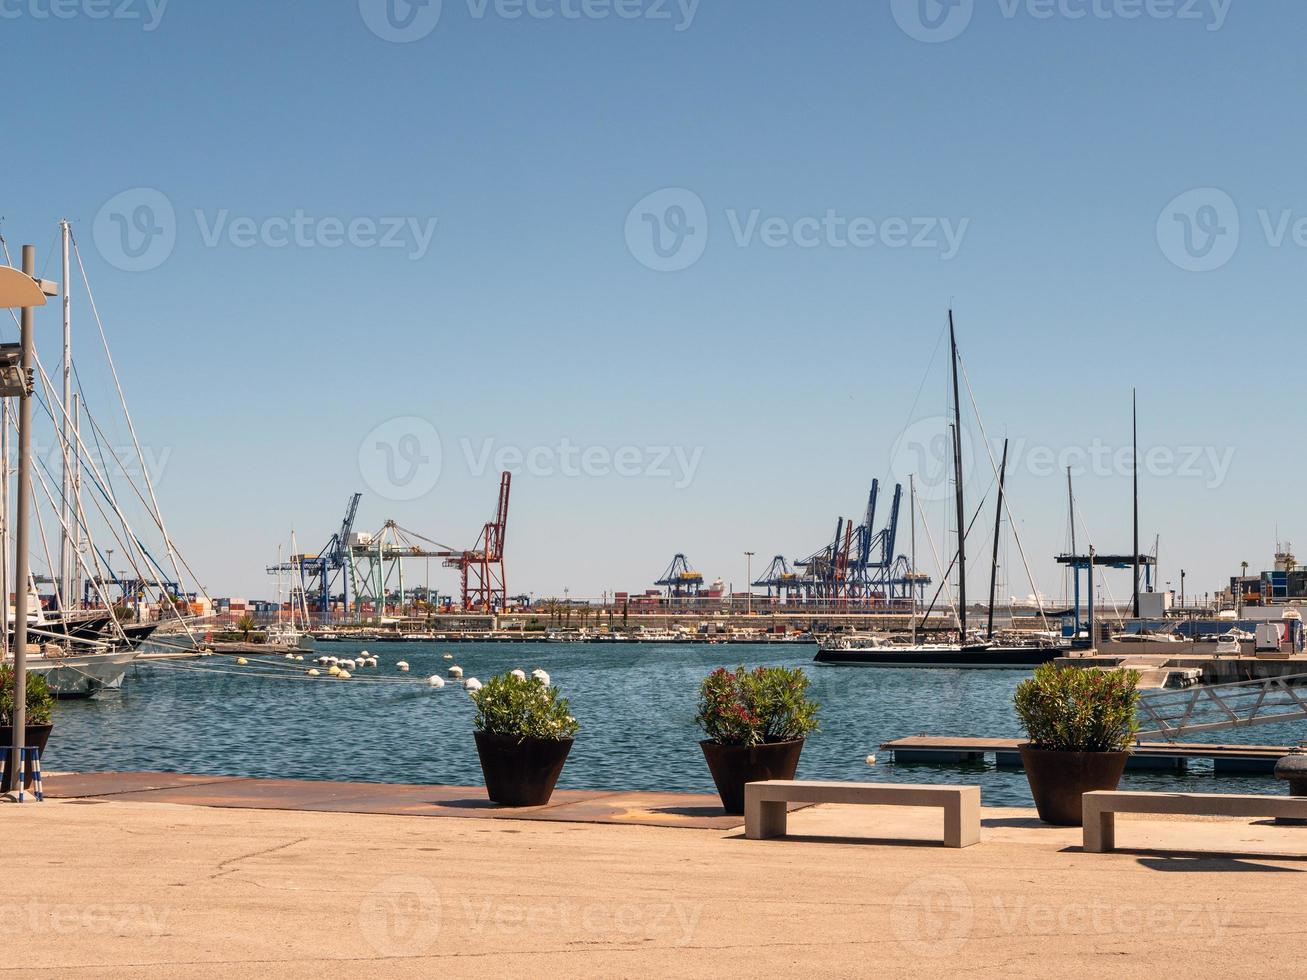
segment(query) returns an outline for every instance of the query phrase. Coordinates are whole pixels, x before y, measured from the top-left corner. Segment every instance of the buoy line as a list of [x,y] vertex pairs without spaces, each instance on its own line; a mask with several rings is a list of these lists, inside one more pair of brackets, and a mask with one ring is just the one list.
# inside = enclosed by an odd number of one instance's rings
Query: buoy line
[[[137,666],[240,677],[320,683],[338,679],[325,673],[311,677],[307,672],[283,670],[275,672],[270,670],[228,669],[194,665],[171,661],[140,661]],[[424,678],[357,677],[350,676],[351,686],[403,686],[407,688],[429,688],[428,680]]]

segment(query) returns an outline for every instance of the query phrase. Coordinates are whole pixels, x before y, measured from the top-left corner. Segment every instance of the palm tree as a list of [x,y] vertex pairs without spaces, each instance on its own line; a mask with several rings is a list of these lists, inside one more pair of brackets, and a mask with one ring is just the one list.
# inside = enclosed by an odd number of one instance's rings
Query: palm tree
[[242,633],[245,641],[248,642],[250,634],[256,627],[255,621],[249,614],[245,614],[240,618],[236,624],[236,629]]

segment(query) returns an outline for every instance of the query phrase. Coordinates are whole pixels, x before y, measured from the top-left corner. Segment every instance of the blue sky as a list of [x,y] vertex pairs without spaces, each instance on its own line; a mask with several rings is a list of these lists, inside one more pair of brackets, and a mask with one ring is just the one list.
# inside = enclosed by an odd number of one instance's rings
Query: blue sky
[[[1083,520],[1101,549],[1129,548],[1129,474],[1103,456],[1129,444],[1129,390],[1140,388],[1144,539],[1161,536],[1162,577],[1201,592],[1301,532],[1300,288],[1307,238],[1299,44],[1307,10],[1295,1],[977,0],[973,3],[618,2],[445,0],[438,13],[396,0],[279,3],[118,0],[117,18],[89,0],[50,13],[49,0],[15,0],[4,8],[8,149],[0,212],[10,246],[32,240],[53,278],[55,221],[71,218],[144,442],[165,461],[158,488],[175,537],[213,594],[270,595],[263,569],[294,526],[305,549],[326,541],[353,490],[365,491],[359,525],[375,528],[388,518],[446,544],[469,547],[493,508],[497,462],[519,466],[508,535],[511,591],[584,594],[646,588],[679,550],[709,576],[743,583],[745,550],[800,558],[825,544],[839,515],[858,516],[872,478],[904,479],[930,449],[946,404],[940,337],[949,304],[989,436],[1021,443],[1011,499],[1040,588],[1061,590],[1052,555],[1066,543],[1064,462],[1074,465]],[[977,503],[991,481],[973,422],[977,462],[968,489]],[[938,542],[947,518],[937,488],[926,510]],[[77,294],[79,345],[92,341],[84,301]],[[1030,592],[1011,552],[1010,592]],[[87,392],[111,393],[88,363]]]

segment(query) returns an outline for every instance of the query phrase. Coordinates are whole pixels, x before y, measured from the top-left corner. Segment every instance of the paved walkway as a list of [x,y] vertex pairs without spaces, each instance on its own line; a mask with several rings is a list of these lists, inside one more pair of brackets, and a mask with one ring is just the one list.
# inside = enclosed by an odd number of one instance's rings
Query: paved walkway
[[[1079,851],[1079,831],[1042,827],[1028,810],[986,809],[982,844],[956,852],[932,844],[943,828],[939,811],[819,806],[792,815],[788,840],[749,842],[736,829],[648,826],[636,820],[567,820],[567,808],[618,807],[605,793],[513,818],[433,799],[437,809],[462,813],[457,820],[358,812],[353,789],[324,784],[306,809],[267,809],[278,792],[269,781],[130,776],[115,795],[104,777],[50,778],[66,799],[0,809],[0,847],[9,873],[0,910],[6,940],[0,975],[177,977],[494,976],[1032,976],[1293,976],[1302,972],[1298,935],[1307,916],[1307,830],[1239,820],[1123,820],[1118,835],[1125,852],[1094,856]],[[433,787],[419,787],[405,805],[420,813]],[[636,799],[628,812],[658,809],[639,794],[615,794]],[[186,805],[160,800],[177,793],[195,795]]]

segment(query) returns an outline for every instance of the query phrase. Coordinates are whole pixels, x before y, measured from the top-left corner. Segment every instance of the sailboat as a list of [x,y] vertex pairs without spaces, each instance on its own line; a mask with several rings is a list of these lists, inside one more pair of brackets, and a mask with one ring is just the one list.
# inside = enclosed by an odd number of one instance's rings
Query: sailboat
[[[988,629],[985,638],[974,637],[969,630],[966,585],[966,540],[968,529],[964,494],[959,359],[953,315],[949,310],[949,331],[954,418],[951,427],[958,543],[953,565],[957,569],[958,602],[956,608],[957,642],[917,643],[916,593],[913,589],[912,640],[906,644],[877,638],[861,644],[822,643],[813,662],[840,666],[1029,669],[1060,656],[1065,649],[1063,644],[1043,636],[1028,645],[998,645],[993,642],[993,622],[998,554],[998,534],[1004,509],[1007,448],[1005,443],[1003,463],[999,476],[994,558],[991,570]],[[915,534],[915,487],[913,493],[913,529]],[[915,572],[915,552],[911,563]]]
[[[278,570],[278,603],[277,622],[266,630],[266,644],[284,651],[310,649],[315,639],[307,632],[311,625],[303,587],[302,560],[297,554],[295,535],[292,530],[290,542],[291,554],[288,573],[289,623],[283,621],[281,578]],[[277,568],[282,568],[281,555],[279,546]],[[296,586],[297,578],[301,584]],[[301,618],[297,624],[297,615]]]
[[[25,616],[28,672],[43,676],[57,697],[85,697],[120,687],[141,646],[163,625],[163,617],[171,613],[185,637],[184,648],[195,649],[199,642],[188,626],[195,615],[182,585],[182,568],[190,572],[168,535],[143,454],[69,222],[61,221],[63,334],[61,387],[49,377],[34,351],[33,369],[39,383],[30,400],[52,423],[59,473],[43,457],[32,455],[28,485],[35,525],[29,554],[49,569],[43,578],[27,573],[28,601]],[[112,456],[113,470],[103,454],[108,437],[99,420],[83,402],[80,381],[72,362],[71,291],[74,255],[103,344],[107,367],[121,404],[121,410],[140,468],[139,476],[126,472],[115,452]],[[10,434],[16,420],[7,399],[0,408],[0,596],[7,596],[5,628],[0,629],[0,659],[12,663],[16,617],[9,518],[12,477]],[[123,511],[132,498],[119,496],[127,491],[145,512],[138,524],[159,529],[166,558],[159,559]],[[142,614],[151,589],[159,596],[160,622],[148,622]],[[116,550],[130,570],[119,574],[110,562]],[[48,584],[54,593],[42,601],[37,583]],[[98,533],[113,546],[102,551],[94,539]],[[82,421],[90,427],[83,436]]]

